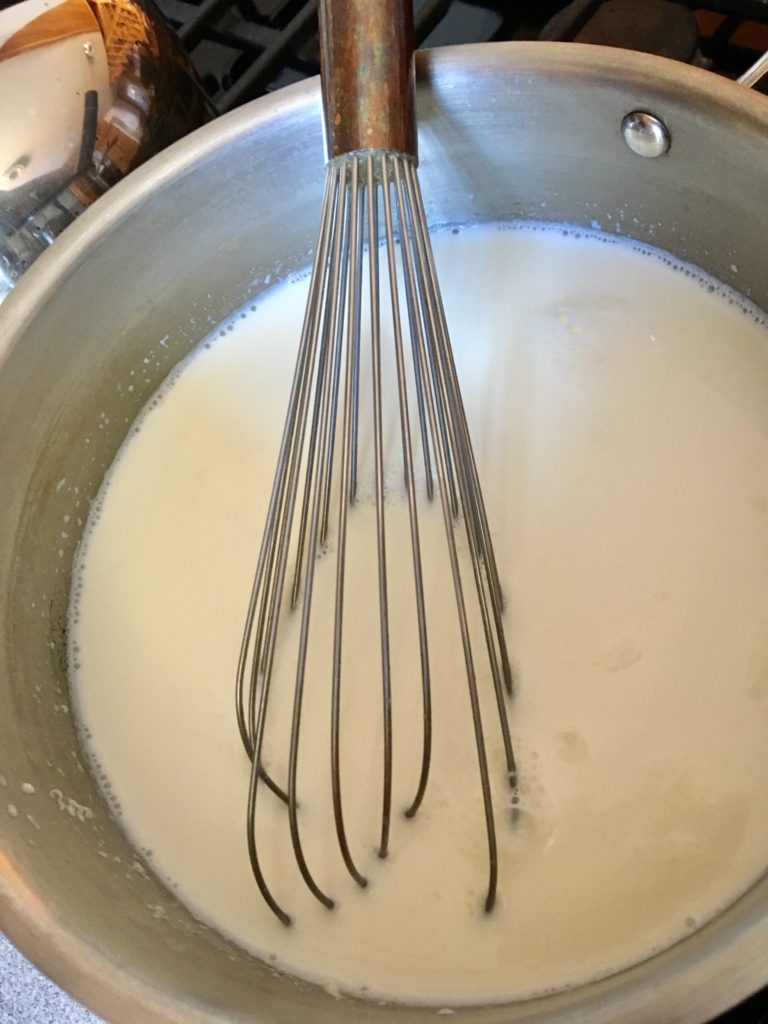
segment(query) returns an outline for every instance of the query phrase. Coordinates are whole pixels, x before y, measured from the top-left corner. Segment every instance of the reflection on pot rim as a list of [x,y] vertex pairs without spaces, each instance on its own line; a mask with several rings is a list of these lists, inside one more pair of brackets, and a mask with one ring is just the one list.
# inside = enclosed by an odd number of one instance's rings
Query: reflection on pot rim
[[211,117],[211,110],[183,48],[149,0],[25,0],[0,14],[0,180],[0,302],[31,263],[86,207],[139,164]]

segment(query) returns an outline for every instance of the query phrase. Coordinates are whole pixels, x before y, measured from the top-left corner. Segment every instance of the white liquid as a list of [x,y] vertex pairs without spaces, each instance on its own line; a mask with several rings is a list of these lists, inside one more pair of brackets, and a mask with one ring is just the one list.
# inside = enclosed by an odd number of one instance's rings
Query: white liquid
[[[233,683],[243,619],[261,534],[303,310],[306,281],[281,286],[258,298],[258,308],[191,360],[122,451],[84,549],[82,594],[72,625],[77,704],[128,831],[199,916],[286,969],[350,991],[436,1003],[511,999],[579,983],[640,960],[704,922],[754,882],[768,864],[768,337],[765,326],[682,269],[625,245],[543,231],[488,228],[438,236],[435,249],[507,602],[507,627],[519,688],[508,710],[521,772],[520,819],[514,826],[488,677],[481,676],[501,853],[499,903],[491,916],[482,914],[487,858],[474,741],[439,510],[423,514],[434,694],[434,747],[429,790],[417,820],[402,819],[419,775],[421,705],[410,563],[395,420],[387,433],[391,494],[388,528],[396,773],[391,857],[378,860],[382,733],[372,508],[364,501],[350,514],[349,626],[345,634],[343,763],[345,808],[352,852],[371,885],[362,893],[345,872],[335,839],[330,799],[330,624],[318,610],[308,677],[299,769],[300,820],[306,856],[318,882],[340,905],[329,913],[306,891],[294,862],[284,807],[261,788],[259,839],[268,881],[297,924],[287,930],[269,913],[252,879],[244,840],[248,766],[235,725]],[[284,657],[275,679],[267,760],[277,780],[285,780],[294,673]],[[334,555],[318,563],[315,608],[332,603]],[[372,466],[369,404],[363,405],[362,464]],[[370,494],[370,469],[360,484]]]

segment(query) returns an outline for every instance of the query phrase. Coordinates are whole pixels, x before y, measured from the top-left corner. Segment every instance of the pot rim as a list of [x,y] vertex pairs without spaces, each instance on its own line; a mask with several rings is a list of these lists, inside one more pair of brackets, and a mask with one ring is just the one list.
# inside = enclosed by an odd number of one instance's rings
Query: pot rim
[[[597,1024],[661,1021],[694,1024],[727,1008],[768,982],[768,914],[751,897],[752,890],[699,932],[641,964],[569,992],[509,1006],[514,1019]],[[86,257],[121,222],[159,190],[176,183],[225,146],[246,140],[250,134],[294,111],[315,109],[321,117],[319,79],[314,78],[253,101],[207,124],[145,163],[94,203],[30,269],[0,307],[0,370],[40,309]],[[417,53],[418,87],[438,93],[458,68],[464,73],[493,76],[513,70],[516,76],[591,79],[596,84],[619,81],[645,93],[686,94],[703,117],[710,108],[768,138],[768,103],[756,93],[706,71],[647,54],[582,44],[529,42],[497,42],[448,47]],[[214,1024],[225,1019],[213,1010],[178,1002],[110,961],[102,951],[69,933],[65,922],[54,919],[0,850],[0,929],[42,971],[86,1005],[118,1024]],[[743,913],[740,922],[728,922],[728,912],[738,905]]]

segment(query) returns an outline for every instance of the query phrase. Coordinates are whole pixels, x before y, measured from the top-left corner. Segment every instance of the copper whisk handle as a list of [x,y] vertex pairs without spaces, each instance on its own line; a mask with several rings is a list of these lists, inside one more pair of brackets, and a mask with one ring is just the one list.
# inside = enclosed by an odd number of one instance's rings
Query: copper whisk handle
[[384,150],[416,156],[417,146],[414,100],[414,44],[412,0],[318,0],[322,77],[327,153],[329,159],[363,150]]

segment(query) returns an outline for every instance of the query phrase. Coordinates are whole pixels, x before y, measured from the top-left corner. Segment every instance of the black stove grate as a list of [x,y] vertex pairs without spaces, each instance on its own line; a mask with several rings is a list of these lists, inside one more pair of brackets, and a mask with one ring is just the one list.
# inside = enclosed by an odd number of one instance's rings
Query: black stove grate
[[[415,0],[415,27],[418,46],[516,39],[548,39],[601,42],[655,52],[691,62],[732,78],[740,76],[768,47],[768,0],[677,0],[575,0],[567,5],[556,0],[519,0],[514,5],[502,0]],[[216,110],[222,113],[262,94],[319,73],[316,0],[155,0],[188,49]],[[768,1024],[768,988],[717,1019],[717,1024]]]
[[[768,0],[677,0],[577,0],[564,6],[561,0],[521,0],[513,5],[501,0],[415,0],[417,46],[513,39],[552,39],[607,42],[614,45],[628,45],[695,63],[732,77],[740,75],[768,46]],[[315,0],[158,0],[159,6],[188,49],[216,110],[222,113],[260,95],[319,73]]]
[[[217,110],[223,112],[259,95],[318,73],[317,20],[315,0],[168,0],[160,0],[159,6],[188,49]],[[423,0],[417,6],[415,18],[417,44],[421,46],[449,12],[454,0]]]

